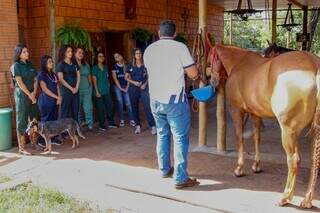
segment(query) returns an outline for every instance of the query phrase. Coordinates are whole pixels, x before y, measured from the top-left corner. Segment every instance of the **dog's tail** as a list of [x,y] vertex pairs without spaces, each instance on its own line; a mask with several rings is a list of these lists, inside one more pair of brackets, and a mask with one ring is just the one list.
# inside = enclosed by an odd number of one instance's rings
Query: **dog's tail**
[[79,124],[76,122],[75,121],[76,124],[77,132],[80,137],[84,139],[85,139],[85,138],[82,132],[81,132]]

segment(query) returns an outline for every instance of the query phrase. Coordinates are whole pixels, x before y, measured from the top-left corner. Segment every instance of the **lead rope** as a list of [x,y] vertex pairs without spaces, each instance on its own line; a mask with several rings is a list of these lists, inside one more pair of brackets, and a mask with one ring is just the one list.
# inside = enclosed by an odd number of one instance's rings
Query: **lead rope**
[[[205,53],[205,49],[204,44],[201,35],[201,29],[200,31],[196,36],[193,43],[192,55],[194,59],[196,64],[197,64],[201,63],[201,59],[203,58]],[[193,97],[192,105],[191,105],[193,113],[194,112],[198,112],[199,110],[199,105],[198,101],[194,98]],[[197,86],[193,80],[192,85],[193,89],[196,89]],[[199,68],[198,72],[201,73],[201,71]]]

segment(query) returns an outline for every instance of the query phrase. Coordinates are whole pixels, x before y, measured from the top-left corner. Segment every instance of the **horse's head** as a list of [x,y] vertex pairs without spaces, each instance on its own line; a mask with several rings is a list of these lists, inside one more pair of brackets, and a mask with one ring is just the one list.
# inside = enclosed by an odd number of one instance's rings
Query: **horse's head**
[[208,66],[206,71],[207,75],[210,75],[210,83],[213,87],[217,87],[219,84],[220,80],[224,79],[227,77],[224,65],[219,57],[218,51],[219,45],[215,45],[217,46],[211,48],[208,54]]
[[272,43],[271,45],[269,42],[269,47],[267,47],[264,51],[264,57],[267,58],[271,58],[275,57],[279,55],[278,47],[276,43]]

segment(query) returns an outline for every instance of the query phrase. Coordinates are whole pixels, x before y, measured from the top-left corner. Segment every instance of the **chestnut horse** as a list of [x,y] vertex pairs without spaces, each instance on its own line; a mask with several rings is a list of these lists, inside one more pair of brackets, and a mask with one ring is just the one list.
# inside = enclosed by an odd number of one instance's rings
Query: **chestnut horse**
[[252,170],[256,173],[261,172],[259,151],[261,119],[266,118],[276,117],[281,127],[281,132],[282,144],[287,156],[288,174],[287,180],[283,196],[279,204],[282,206],[288,204],[293,198],[294,191],[300,158],[298,146],[298,138],[302,130],[308,125],[312,123],[312,128],[315,133],[313,160],[310,177],[309,187],[304,200],[300,205],[305,208],[311,208],[316,181],[320,165],[320,64],[320,59],[308,52],[296,51],[285,53],[273,58],[264,58],[259,54],[236,47],[230,46],[216,45],[211,51],[212,59],[211,79],[215,84],[219,83],[219,73],[224,69],[227,75],[226,88],[226,96],[230,106],[230,112],[235,128],[238,153],[238,161],[234,173],[238,177],[245,175],[243,170],[244,160],[243,119],[245,113],[250,113],[253,120],[254,128],[253,138],[255,145],[255,156]]

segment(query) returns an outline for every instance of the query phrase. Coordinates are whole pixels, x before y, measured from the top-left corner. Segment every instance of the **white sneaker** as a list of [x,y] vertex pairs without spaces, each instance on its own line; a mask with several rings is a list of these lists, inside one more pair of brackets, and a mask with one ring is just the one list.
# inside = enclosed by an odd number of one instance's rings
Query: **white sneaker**
[[141,129],[140,125],[137,125],[135,128],[135,134],[140,134],[141,133]]
[[136,125],[135,121],[133,120],[131,120],[130,123],[131,126],[135,127]]
[[124,120],[120,120],[120,124],[119,125],[120,127],[124,127],[125,125],[125,124]]
[[151,128],[151,134],[156,135],[157,134],[157,130],[155,126],[154,126],[152,127]]

